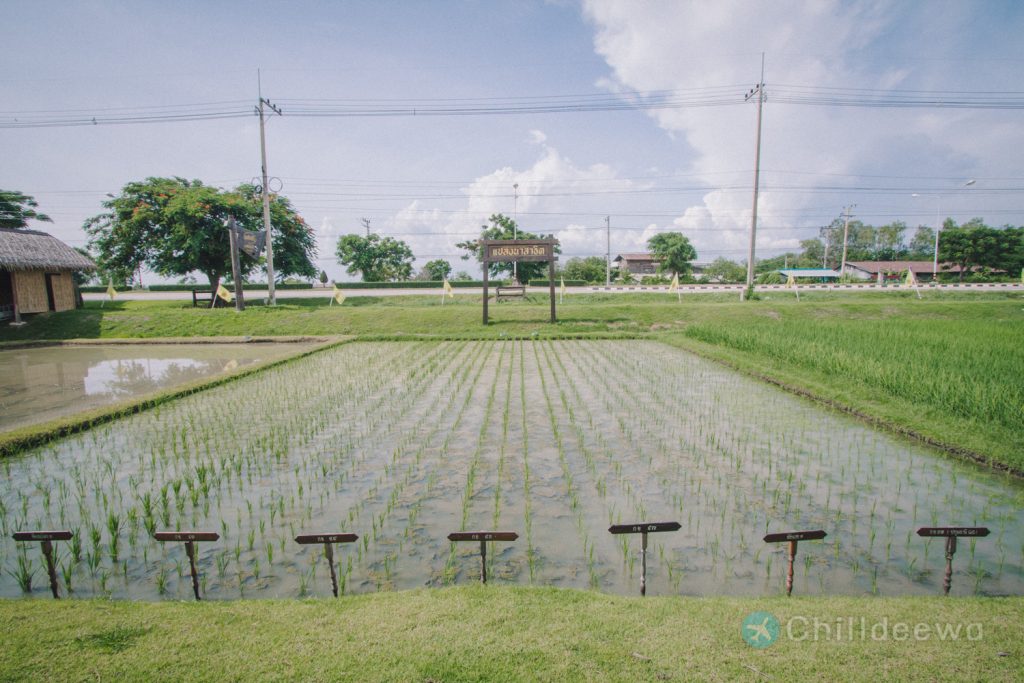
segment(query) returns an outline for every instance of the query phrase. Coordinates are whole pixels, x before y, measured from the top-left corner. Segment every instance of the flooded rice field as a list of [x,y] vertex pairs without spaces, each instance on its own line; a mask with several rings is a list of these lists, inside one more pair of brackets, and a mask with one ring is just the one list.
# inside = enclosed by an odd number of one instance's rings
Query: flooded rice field
[[159,345],[153,344],[54,346],[0,351],[0,431],[37,423],[161,391],[254,363],[299,352],[311,344],[185,344]]
[[191,597],[186,549],[152,540],[154,530],[217,531],[221,539],[196,545],[203,594],[210,599],[331,595],[331,581],[322,546],[295,544],[298,533],[355,532],[359,542],[334,547],[341,592],[357,593],[477,581],[479,545],[445,540],[455,530],[496,529],[519,532],[518,541],[492,544],[487,554],[493,583],[543,584],[633,594],[639,589],[640,537],[609,535],[609,524],[678,520],[680,531],[650,535],[647,594],[767,595],[783,591],[787,548],[761,541],[766,532],[823,528],[828,538],[799,544],[795,594],[942,594],[943,540],[918,538],[918,526],[987,525],[990,537],[961,541],[954,563],[952,594],[1024,594],[1024,486],[1016,480],[959,462],[670,347],[648,342],[512,341],[360,344],[337,347],[67,438],[3,463],[6,481],[0,496],[0,596],[22,596],[29,575],[34,595],[49,596],[38,545],[11,541],[14,530],[67,528],[76,532],[72,541],[56,543],[59,581],[73,595],[150,599]]

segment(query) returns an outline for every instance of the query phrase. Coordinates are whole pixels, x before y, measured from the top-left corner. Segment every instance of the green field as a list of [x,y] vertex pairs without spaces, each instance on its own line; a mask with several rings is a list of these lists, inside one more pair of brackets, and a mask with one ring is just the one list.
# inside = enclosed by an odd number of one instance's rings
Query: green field
[[[1020,620],[1024,609],[1022,599],[860,598],[630,598],[567,590],[467,586],[318,600],[148,603],[95,601],[0,601],[0,616],[8,627],[0,631],[0,680],[32,680],[363,681],[687,681],[691,680],[860,681],[1018,681],[1024,673]],[[781,624],[779,639],[764,649],[751,648],[741,637],[741,624],[753,611],[769,611]],[[935,627],[962,627],[957,640],[938,638]],[[817,641],[811,631],[817,618]]]
[[114,302],[101,309],[96,301],[79,311],[38,316],[23,328],[0,327],[0,344],[24,340],[269,335],[353,335],[361,339],[556,337],[653,338],[697,352],[959,454],[1022,472],[1024,461],[1024,357],[1018,341],[1024,337],[1024,297],[1018,293],[984,294],[941,292],[918,301],[912,293],[837,294],[806,293],[799,303],[785,293],[743,304],[728,295],[711,295],[678,303],[669,295],[572,295],[559,310],[559,323],[547,324],[547,300],[535,295],[530,302],[492,305],[492,324],[482,326],[479,296],[463,295],[441,307],[438,297],[350,297],[342,307],[329,307],[321,300],[286,299],[277,307],[252,306],[240,315],[229,309],[194,309],[184,302]]

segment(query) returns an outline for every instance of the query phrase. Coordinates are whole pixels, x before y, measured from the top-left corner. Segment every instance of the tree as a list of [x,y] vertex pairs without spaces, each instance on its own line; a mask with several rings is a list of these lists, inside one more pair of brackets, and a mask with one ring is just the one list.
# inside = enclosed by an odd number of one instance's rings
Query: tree
[[473,278],[468,272],[464,271],[458,271],[455,275],[453,279],[457,281],[471,281]]
[[689,275],[692,269],[691,262],[697,258],[697,254],[687,237],[680,233],[663,233],[655,235],[648,240],[647,245],[651,253],[659,261],[658,272],[663,273],[673,273],[684,277]]
[[52,223],[52,219],[48,216],[35,211],[38,205],[34,198],[17,191],[0,190],[0,227],[20,229],[27,228],[29,220],[34,220]]
[[452,266],[446,260],[440,259],[436,259],[428,262],[423,266],[421,273],[424,274],[424,279],[434,281],[440,281],[449,278],[452,272]]
[[351,234],[343,236],[338,240],[336,254],[341,264],[345,266],[349,274],[361,274],[363,282],[382,282],[408,279],[412,273],[413,252],[404,241],[372,233],[366,236]]
[[[126,184],[118,196],[102,203],[108,212],[88,219],[83,226],[90,239],[90,247],[96,250],[100,267],[113,273],[132,272],[143,263],[161,276],[182,276],[197,271],[207,276],[212,292],[231,269],[229,238],[225,225],[231,215],[240,227],[252,230],[262,229],[262,204],[253,186],[242,185],[232,191],[224,191],[195,180],[150,177],[143,181]],[[312,260],[316,254],[315,236],[285,198],[275,195],[271,201],[271,221],[275,228],[273,243],[275,262],[275,277],[280,280],[289,275],[316,276]],[[240,252],[241,277],[262,266],[262,261]]]
[[589,283],[604,283],[606,276],[606,263],[605,258],[597,256],[582,258],[577,257],[569,259],[562,270],[562,275],[565,279],[572,280],[583,281]]
[[876,241],[875,260],[898,260],[906,257],[908,252],[904,244],[904,235],[908,226],[902,221],[896,221],[890,224],[879,227],[876,232]]
[[[481,225],[480,240],[516,240],[542,239],[537,235],[519,230],[515,220],[501,214],[494,214],[488,218],[490,225]],[[547,279],[548,264],[541,262],[519,262],[516,269],[518,282],[527,282],[531,279]],[[473,257],[479,262],[483,260],[478,240],[468,240],[455,245],[468,252],[461,257],[464,261]],[[497,277],[503,273],[512,274],[513,270],[513,262],[495,262],[490,264],[489,272],[491,277]],[[560,253],[560,248],[557,244],[554,249],[555,253]]]
[[960,279],[962,280],[966,272],[974,270],[1001,270],[1016,275],[1024,265],[1024,228],[1005,227],[1000,229],[986,226],[977,218],[958,228],[944,229],[940,236],[940,262],[957,264],[961,268]]
[[329,278],[324,270],[321,270],[318,278],[322,285],[326,286],[327,283]]
[[716,259],[704,269],[704,277],[707,281],[723,283],[740,283],[745,282],[747,268],[724,257],[720,257]]
[[922,225],[917,227],[909,245],[908,258],[912,260],[925,260],[933,258],[934,252],[935,233],[933,228]]

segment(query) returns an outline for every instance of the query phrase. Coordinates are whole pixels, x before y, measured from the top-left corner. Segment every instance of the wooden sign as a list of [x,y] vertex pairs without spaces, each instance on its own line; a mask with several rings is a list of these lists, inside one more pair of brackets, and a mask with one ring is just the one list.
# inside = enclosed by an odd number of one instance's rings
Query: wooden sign
[[214,541],[219,540],[219,534],[215,532],[209,532],[190,531],[186,532],[154,532],[154,539],[163,542],[173,542]]
[[52,541],[69,540],[74,536],[70,530],[36,530],[37,531],[14,532],[13,537],[15,541],[29,542],[36,541],[41,542],[41,549],[46,562],[48,577],[52,594],[54,599],[59,599],[59,589],[57,580],[56,565],[53,552]]
[[791,595],[793,587],[794,575],[794,562],[799,541],[818,540],[824,539],[827,535],[826,531],[818,530],[794,531],[770,534],[764,536],[763,541],[767,543],[789,542],[787,571],[786,580],[786,589],[787,597]]
[[656,523],[652,523],[617,525],[613,525],[609,527],[608,531],[613,534],[645,533],[678,531],[681,527],[680,523],[676,522],[660,522]]
[[447,536],[448,540],[453,542],[472,541],[478,541],[480,544],[481,560],[481,582],[487,584],[486,553],[486,545],[488,541],[514,541],[518,539],[518,534],[515,532],[501,531],[473,531],[471,532],[455,532],[451,533]]
[[917,535],[924,537],[942,537],[946,538],[945,549],[946,564],[943,585],[944,595],[948,595],[951,587],[952,569],[952,560],[957,548],[957,537],[968,537],[975,538],[989,536],[990,530],[985,527],[922,527],[917,530]]
[[646,558],[648,542],[648,533],[679,531],[681,527],[680,523],[673,521],[671,522],[648,522],[633,524],[622,524],[610,526],[608,530],[611,534],[630,534],[641,533],[641,595],[646,596]]
[[917,535],[924,537],[984,537],[990,535],[990,529],[983,527],[922,527],[917,530]]
[[193,590],[196,600],[200,600],[199,584],[195,556],[195,542],[219,541],[219,534],[215,532],[193,531],[180,532],[160,531],[153,534],[154,539],[161,542],[184,542],[187,555],[189,559]]
[[550,261],[554,260],[554,248],[556,241],[552,239],[537,239],[533,240],[481,240],[482,254],[482,259],[485,264],[493,262],[527,262]]
[[515,532],[504,532],[496,531],[494,532],[453,532],[448,535],[447,539],[454,542],[469,541],[514,541],[518,539],[518,534]]
[[59,531],[40,531],[16,532],[12,535],[15,541],[46,541],[69,540],[73,537],[72,531],[63,530]]
[[357,541],[359,537],[357,534],[349,533],[328,533],[324,534],[306,534],[296,536],[294,540],[300,544],[322,544],[345,543],[351,543]]
[[483,324],[488,325],[489,275],[489,264],[497,262],[537,262],[548,261],[549,267],[550,323],[556,323],[555,282],[555,251],[558,241],[553,238],[547,239],[517,240],[479,240],[480,255],[483,266],[483,297],[482,302]]
[[810,540],[819,540],[825,538],[828,534],[823,530],[812,530],[810,531],[799,531],[769,534],[763,537],[763,541],[769,543]]
[[338,543],[351,543],[357,541],[359,536],[353,533],[322,533],[318,534],[304,534],[296,536],[294,540],[298,543],[303,545],[310,544],[323,544],[326,558],[329,566],[332,585],[332,592],[334,597],[338,597],[339,593],[337,575],[334,564],[333,548],[333,544]]

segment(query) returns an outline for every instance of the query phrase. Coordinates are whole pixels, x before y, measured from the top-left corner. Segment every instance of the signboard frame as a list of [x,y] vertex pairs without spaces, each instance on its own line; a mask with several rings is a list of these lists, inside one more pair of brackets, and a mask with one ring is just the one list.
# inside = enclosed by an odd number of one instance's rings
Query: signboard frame
[[187,555],[189,559],[193,592],[196,600],[201,600],[195,554],[195,542],[219,541],[220,536],[217,532],[195,531],[158,531],[153,533],[154,540],[161,542],[184,542]]
[[510,542],[518,539],[518,533],[509,531],[465,531],[461,532],[452,532],[446,537],[450,542],[479,541],[480,545],[481,561],[481,583],[487,584],[486,554],[486,545],[488,541],[501,541]]
[[648,533],[673,532],[681,529],[681,524],[675,520],[668,522],[647,522],[627,524],[618,524],[612,525],[607,529],[612,535],[641,533],[641,565],[640,588],[641,596],[646,596],[646,558],[648,543]]
[[488,325],[489,273],[490,263],[503,262],[540,262],[547,261],[549,265],[550,322],[555,323],[557,319],[554,281],[557,256],[554,249],[559,243],[556,238],[509,240],[479,240],[483,277],[483,324]]
[[295,542],[301,545],[316,544],[323,544],[325,554],[330,570],[333,596],[337,598],[339,594],[337,575],[334,563],[333,544],[338,543],[351,543],[356,542],[359,538],[358,534],[352,533],[339,533],[323,533],[299,534],[294,538]]
[[786,593],[788,598],[792,593],[794,578],[794,562],[799,541],[822,540],[828,535],[822,528],[815,530],[793,531],[768,534],[763,537],[763,541],[768,543],[788,542],[788,560],[786,580]]

